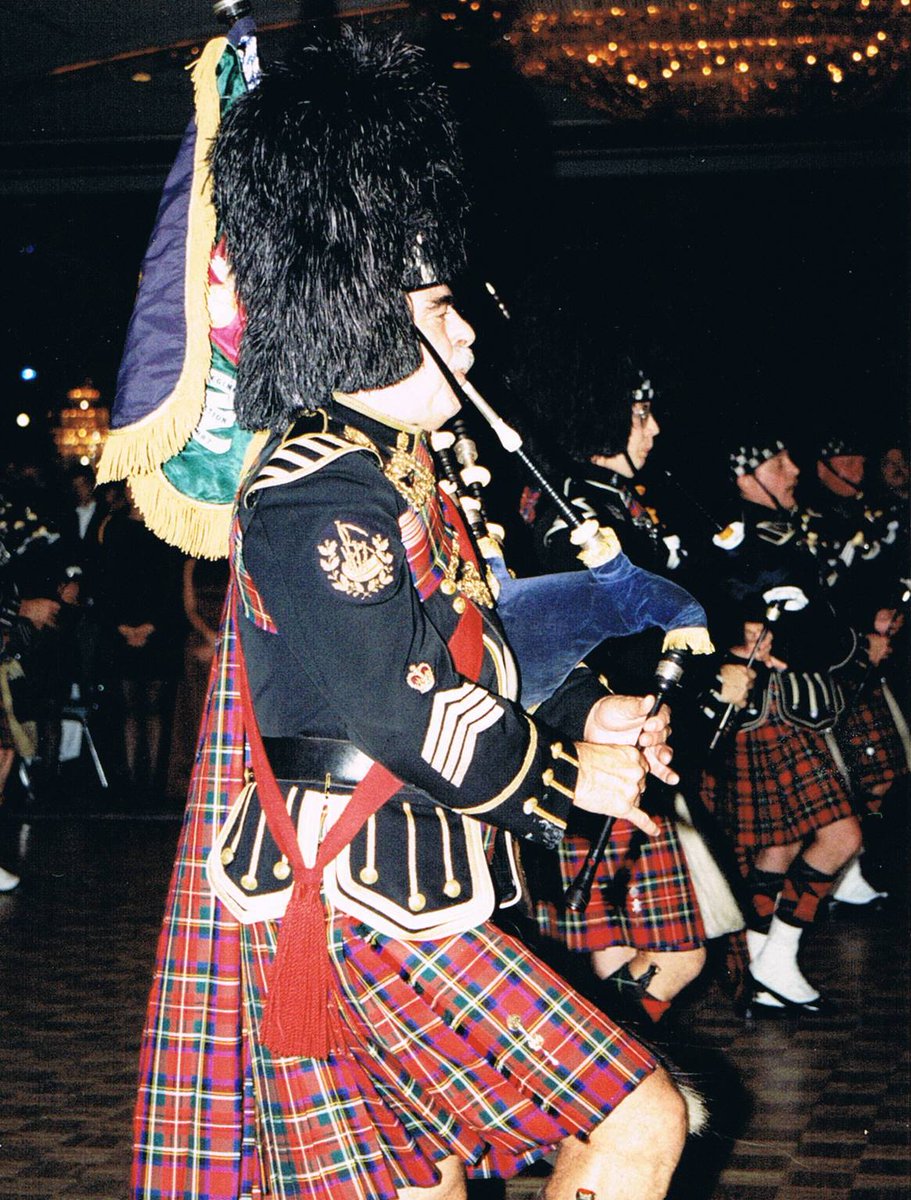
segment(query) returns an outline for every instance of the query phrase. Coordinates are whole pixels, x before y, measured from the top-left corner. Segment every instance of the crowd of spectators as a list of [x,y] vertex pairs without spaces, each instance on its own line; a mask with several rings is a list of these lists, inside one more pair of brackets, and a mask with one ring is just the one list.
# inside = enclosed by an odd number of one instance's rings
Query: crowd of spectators
[[[80,465],[64,473],[31,465],[8,465],[0,477],[0,628],[3,634],[0,673],[0,807],[0,891],[16,887],[14,832],[23,804],[54,804],[68,789],[83,794],[86,771],[119,807],[140,807],[169,796],[182,800],[189,774],[205,679],[227,572],[186,558],[149,532],[125,484],[96,485],[92,468]],[[97,760],[87,754],[89,738]]]

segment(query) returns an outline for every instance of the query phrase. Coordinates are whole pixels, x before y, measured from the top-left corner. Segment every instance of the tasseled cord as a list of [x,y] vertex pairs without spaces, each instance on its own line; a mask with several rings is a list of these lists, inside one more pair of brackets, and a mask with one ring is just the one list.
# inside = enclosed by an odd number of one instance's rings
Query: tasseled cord
[[291,865],[295,880],[292,896],[282,922],[270,975],[260,1034],[263,1043],[275,1057],[309,1057],[325,1059],[334,1053],[345,1053],[348,1043],[341,1016],[338,981],[330,962],[326,932],[326,919],[320,891],[323,870],[351,841],[365,821],[402,787],[401,781],[376,762],[355,789],[340,818],[323,840],[312,868],[305,865],[295,829],[265,752],[254,712],[239,631],[239,616],[235,602],[238,672],[246,736],[263,812],[275,841]]
[[[367,819],[402,787],[402,781],[376,762],[355,789],[341,815],[320,846],[314,865],[308,869],[303,859],[295,828],[265,752],[254,712],[240,636],[239,613],[235,597],[235,619],[239,685],[246,736],[263,813],[277,845],[292,866],[295,883],[283,920],[272,966],[260,1032],[262,1042],[275,1057],[310,1057],[324,1059],[334,1053],[345,1053],[349,1043],[341,1017],[338,981],[329,957],[324,910],[320,891],[323,869],[349,844]],[[483,654],[482,619],[476,606],[469,601],[448,644],[457,671],[477,682]],[[456,509],[444,499],[446,517],[457,529],[465,558],[477,566],[470,540]]]

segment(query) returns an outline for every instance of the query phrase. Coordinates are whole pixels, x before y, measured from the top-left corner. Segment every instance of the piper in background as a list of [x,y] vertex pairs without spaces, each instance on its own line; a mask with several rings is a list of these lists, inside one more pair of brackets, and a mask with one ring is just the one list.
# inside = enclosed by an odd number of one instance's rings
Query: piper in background
[[[719,555],[715,567],[719,589],[716,628],[728,630],[732,653],[746,659],[753,650],[759,678],[723,761],[706,774],[706,800],[714,806],[735,843],[753,900],[747,935],[755,987],[754,1011],[796,1009],[812,1015],[827,1008],[819,990],[802,976],[797,959],[801,936],[810,928],[843,867],[861,849],[861,832],[849,789],[827,738],[836,723],[841,704],[841,679],[855,658],[858,642],[852,630],[836,618],[812,558],[801,544],[794,516],[797,469],[783,443],[772,435],[755,434],[732,450],[729,461],[742,508],[744,539],[736,549]],[[774,643],[769,633],[768,591],[787,586],[806,599],[799,611],[783,612],[774,627]]]

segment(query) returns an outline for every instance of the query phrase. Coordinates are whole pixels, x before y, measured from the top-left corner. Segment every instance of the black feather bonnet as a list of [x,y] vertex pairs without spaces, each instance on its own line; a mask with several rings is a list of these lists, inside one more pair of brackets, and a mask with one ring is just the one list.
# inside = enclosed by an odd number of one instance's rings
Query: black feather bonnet
[[404,292],[453,278],[463,268],[466,204],[455,127],[444,89],[432,79],[420,50],[396,37],[369,37],[344,28],[339,37],[303,47],[288,61],[270,68],[257,87],[231,105],[211,152],[215,206],[246,319],[237,380],[236,410],[240,424],[249,429],[283,429],[298,411],[324,404],[334,389],[347,392],[384,387],[406,377],[420,366],[421,351]]

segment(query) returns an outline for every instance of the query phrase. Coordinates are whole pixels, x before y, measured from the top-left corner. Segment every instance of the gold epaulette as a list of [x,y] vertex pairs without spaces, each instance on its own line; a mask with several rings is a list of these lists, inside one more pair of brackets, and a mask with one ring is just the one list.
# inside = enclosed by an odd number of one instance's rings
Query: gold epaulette
[[367,449],[373,451],[379,460],[379,452],[371,445],[353,441],[326,430],[300,433],[295,426],[259,468],[251,483],[244,490],[245,504],[253,494],[262,490],[294,482],[313,474],[345,455]]

